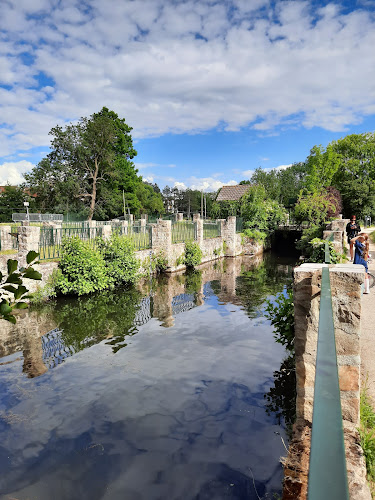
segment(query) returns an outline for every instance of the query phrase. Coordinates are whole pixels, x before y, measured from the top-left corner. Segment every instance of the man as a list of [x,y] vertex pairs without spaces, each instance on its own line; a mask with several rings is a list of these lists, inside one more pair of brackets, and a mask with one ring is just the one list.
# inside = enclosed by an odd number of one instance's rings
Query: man
[[361,229],[359,223],[357,223],[355,214],[351,218],[350,222],[348,223],[346,227],[347,239],[348,243],[350,246],[350,258],[352,262],[353,260],[354,255],[353,244],[351,241],[354,238],[361,232]]

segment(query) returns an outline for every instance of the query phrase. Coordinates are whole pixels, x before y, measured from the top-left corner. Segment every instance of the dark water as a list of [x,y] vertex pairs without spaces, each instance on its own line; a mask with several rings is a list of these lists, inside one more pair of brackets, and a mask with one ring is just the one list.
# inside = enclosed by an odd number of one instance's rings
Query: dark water
[[285,420],[291,419],[291,405],[286,392],[292,383],[284,376],[288,361],[283,347],[274,341],[271,327],[263,315],[264,301],[283,289],[291,280],[292,260],[266,255],[265,260],[240,257],[209,265],[199,272],[162,278],[158,281],[146,282],[137,289],[117,291],[78,300],[66,300],[24,313],[15,326],[1,324],[0,358],[0,486],[1,498],[22,500],[99,499],[139,500],[144,499],[270,499],[281,492],[282,470],[279,460],[285,453],[282,438],[286,441]]

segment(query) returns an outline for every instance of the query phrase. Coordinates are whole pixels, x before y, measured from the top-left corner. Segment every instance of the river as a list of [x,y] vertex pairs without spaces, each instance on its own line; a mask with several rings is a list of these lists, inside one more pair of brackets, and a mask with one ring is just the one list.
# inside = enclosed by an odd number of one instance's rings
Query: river
[[264,317],[265,300],[271,299],[291,282],[293,259],[266,254],[264,258],[239,257],[205,265],[198,271],[146,280],[136,288],[118,290],[80,299],[63,299],[22,313],[15,325],[1,323],[0,342],[0,492],[3,499],[32,500],[138,500],[273,499],[281,493],[282,473],[280,458],[286,455],[287,425],[292,421],[293,403],[289,390],[295,384],[287,369],[291,365],[283,346],[275,342],[270,322]]

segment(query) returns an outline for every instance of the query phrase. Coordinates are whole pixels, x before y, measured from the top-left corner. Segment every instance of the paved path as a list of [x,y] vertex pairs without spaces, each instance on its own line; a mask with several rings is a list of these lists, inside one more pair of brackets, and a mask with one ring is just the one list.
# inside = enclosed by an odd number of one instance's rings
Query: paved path
[[[370,294],[363,294],[362,299],[361,336],[361,371],[362,387],[367,381],[368,393],[372,399],[374,408],[375,408],[375,286],[370,290]],[[375,275],[375,244],[370,241],[370,254],[372,261],[369,266],[369,270]],[[375,230],[375,227],[366,229],[367,234]]]

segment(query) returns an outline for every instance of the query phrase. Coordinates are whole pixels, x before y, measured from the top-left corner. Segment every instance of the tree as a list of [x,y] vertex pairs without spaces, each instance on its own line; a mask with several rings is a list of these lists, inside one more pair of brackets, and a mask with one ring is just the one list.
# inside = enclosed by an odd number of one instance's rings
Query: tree
[[[86,207],[89,221],[91,220],[97,207],[101,187],[106,184],[110,185],[113,180],[114,187],[118,189],[126,184],[139,183],[137,173],[131,160],[137,153],[133,146],[130,127],[114,112],[104,107],[99,113],[95,113],[88,118],[82,117],[77,124],[69,124],[64,129],[60,126],[55,127],[49,132],[52,137],[51,144],[51,152],[33,170],[30,174],[25,175],[27,185],[35,191],[43,208],[50,205],[83,211]],[[101,204],[105,203],[106,199],[102,196]],[[108,194],[108,190],[104,188],[103,193]]]
[[352,134],[332,143],[331,146],[339,156],[340,160],[340,167],[336,172],[334,176],[332,185],[339,189],[343,198],[344,214],[349,218],[353,213],[360,217],[367,215],[375,215],[375,133],[365,133],[363,134]]
[[330,143],[325,149],[321,146],[314,146],[311,150],[309,155],[305,162],[306,172],[305,188],[307,192],[311,192],[320,191],[322,187],[326,188],[332,185],[333,178],[340,166],[340,156]]
[[12,214],[16,212],[25,212],[24,201],[29,201],[31,211],[35,205],[35,200],[26,193],[25,193],[23,189],[17,186],[13,186],[7,185],[4,190],[4,192],[0,194],[0,222],[12,222]]

